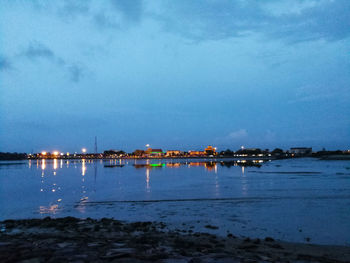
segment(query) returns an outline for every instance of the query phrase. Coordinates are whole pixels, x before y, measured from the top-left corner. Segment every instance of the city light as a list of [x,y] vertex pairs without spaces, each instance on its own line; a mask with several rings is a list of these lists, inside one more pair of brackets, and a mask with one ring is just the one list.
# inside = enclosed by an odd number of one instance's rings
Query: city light
[[53,155],[57,155],[55,156],[59,155],[59,152],[58,151],[54,151],[53,154]]
[[48,153],[44,151],[40,153],[43,155],[46,155]]
[[150,147],[150,144],[147,144],[144,146],[149,147]]
[[86,153],[87,149],[86,151],[86,148],[82,148],[82,152],[85,153]]

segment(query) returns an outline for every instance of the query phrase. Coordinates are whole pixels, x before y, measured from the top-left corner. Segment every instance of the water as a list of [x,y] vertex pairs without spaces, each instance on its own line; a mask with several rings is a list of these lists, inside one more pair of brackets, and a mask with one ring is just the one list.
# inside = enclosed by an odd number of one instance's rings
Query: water
[[[210,232],[225,236],[228,232],[238,235],[262,238],[268,236],[287,241],[304,242],[310,237],[312,243],[327,244],[350,245],[350,161],[323,161],[306,158],[273,161],[264,163],[261,167],[246,167],[226,165],[205,160],[93,160],[61,160],[0,162],[0,220],[8,219],[74,216],[99,218],[106,217],[130,221],[164,221],[172,228]],[[218,229],[207,229],[206,225],[218,226]]]

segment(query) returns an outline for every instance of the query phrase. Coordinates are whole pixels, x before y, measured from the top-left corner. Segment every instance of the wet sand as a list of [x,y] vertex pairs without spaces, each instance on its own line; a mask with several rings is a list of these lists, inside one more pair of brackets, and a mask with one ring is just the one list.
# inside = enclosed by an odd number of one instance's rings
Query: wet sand
[[[329,246],[293,243],[278,241],[268,237],[264,239],[244,238],[239,238],[230,233],[225,238],[206,233],[195,233],[190,230],[174,231],[169,229],[163,222],[140,222],[128,223],[106,218],[99,220],[89,219],[79,219],[71,217],[52,219],[48,217],[44,219],[14,220],[7,220],[0,223],[0,262],[25,262],[29,263],[46,262],[172,262],[193,262],[324,262],[350,262],[350,247],[340,246]],[[209,229],[216,226],[206,226]]]

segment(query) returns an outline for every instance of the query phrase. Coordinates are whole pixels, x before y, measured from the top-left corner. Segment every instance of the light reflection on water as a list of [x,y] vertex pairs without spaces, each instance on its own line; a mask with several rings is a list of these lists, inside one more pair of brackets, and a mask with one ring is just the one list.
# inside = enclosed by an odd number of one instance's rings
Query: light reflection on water
[[[0,219],[53,216],[104,217],[113,217],[126,220],[160,220],[174,224],[185,221],[190,223],[199,221],[220,226],[219,230],[224,234],[227,229],[236,233],[253,236],[268,235],[292,241],[303,241],[307,234],[317,243],[349,244],[350,231],[350,165],[346,162],[329,162],[310,159],[283,160],[264,163],[259,167],[260,162],[246,163],[229,160],[170,159],[164,160],[87,160],[44,160],[29,160],[26,165],[0,166]],[[325,225],[329,231],[322,230]]]

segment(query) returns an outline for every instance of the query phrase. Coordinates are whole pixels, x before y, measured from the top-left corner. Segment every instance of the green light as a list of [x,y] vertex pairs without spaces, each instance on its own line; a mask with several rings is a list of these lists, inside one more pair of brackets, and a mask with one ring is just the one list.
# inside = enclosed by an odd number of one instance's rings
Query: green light
[[165,166],[165,164],[150,164],[151,167],[160,167]]

